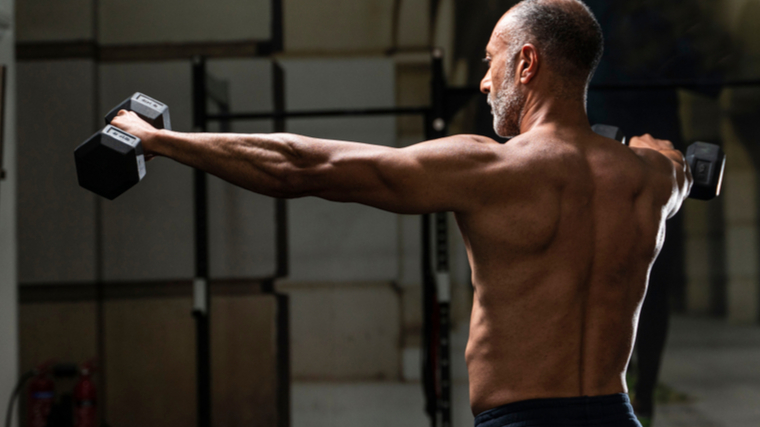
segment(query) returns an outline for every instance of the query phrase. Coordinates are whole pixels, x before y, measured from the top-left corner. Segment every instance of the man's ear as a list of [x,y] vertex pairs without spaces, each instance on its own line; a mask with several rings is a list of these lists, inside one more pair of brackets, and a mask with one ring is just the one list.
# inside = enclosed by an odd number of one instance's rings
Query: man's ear
[[522,84],[528,84],[537,74],[539,69],[540,59],[538,52],[534,45],[528,43],[523,46],[520,52],[519,69],[518,69],[520,80]]

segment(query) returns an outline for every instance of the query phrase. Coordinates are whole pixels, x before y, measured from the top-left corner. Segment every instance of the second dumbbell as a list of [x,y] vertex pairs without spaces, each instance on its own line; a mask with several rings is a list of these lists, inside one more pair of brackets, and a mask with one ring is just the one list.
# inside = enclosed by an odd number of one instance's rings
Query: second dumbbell
[[[688,147],[685,157],[693,176],[694,182],[688,198],[703,200],[711,200],[720,194],[725,166],[726,157],[721,147],[715,144],[703,142],[695,142]],[[628,141],[622,131],[618,127],[607,125],[597,124],[591,127],[594,132],[602,136],[619,141],[628,146]]]

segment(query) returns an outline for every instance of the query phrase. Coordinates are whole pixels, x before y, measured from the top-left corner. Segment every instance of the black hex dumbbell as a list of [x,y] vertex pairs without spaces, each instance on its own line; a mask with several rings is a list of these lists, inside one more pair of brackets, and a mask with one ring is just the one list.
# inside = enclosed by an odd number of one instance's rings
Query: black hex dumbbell
[[[689,165],[694,181],[692,188],[689,194],[689,198],[701,200],[710,200],[719,195],[721,189],[726,157],[721,147],[715,144],[703,142],[696,142],[687,147],[686,160]],[[614,126],[597,124],[592,126],[592,130],[599,135],[620,141],[627,145],[628,141],[622,131]]]
[[105,115],[106,127],[92,136],[74,151],[78,180],[80,186],[110,200],[114,199],[142,180],[146,173],[145,163],[141,140],[135,136],[110,125],[111,121],[121,109],[135,112],[138,116],[158,129],[171,129],[168,106],[141,93],[136,93]]
[[686,159],[690,167],[694,181],[689,197],[701,200],[710,200],[720,194],[725,167],[726,157],[721,147],[717,145],[703,142],[696,142],[687,147]]

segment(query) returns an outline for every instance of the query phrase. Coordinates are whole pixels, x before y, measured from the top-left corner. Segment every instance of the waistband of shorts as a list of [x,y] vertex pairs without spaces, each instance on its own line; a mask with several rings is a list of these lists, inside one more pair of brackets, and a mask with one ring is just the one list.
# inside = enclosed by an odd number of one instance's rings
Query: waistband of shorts
[[475,427],[488,427],[489,421],[496,420],[498,425],[503,425],[534,420],[541,420],[545,421],[560,420],[566,425],[571,425],[575,423],[587,425],[600,424],[626,420],[636,419],[628,395],[624,393],[610,395],[561,398],[535,399],[510,403],[482,412],[475,417]]

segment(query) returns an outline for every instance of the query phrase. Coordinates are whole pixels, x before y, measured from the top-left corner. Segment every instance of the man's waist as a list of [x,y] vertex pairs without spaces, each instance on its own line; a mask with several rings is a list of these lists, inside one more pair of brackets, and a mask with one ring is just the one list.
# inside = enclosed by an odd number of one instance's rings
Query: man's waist
[[609,395],[534,399],[510,403],[482,412],[475,417],[475,427],[490,427],[516,425],[524,425],[519,423],[531,423],[528,425],[570,425],[605,424],[627,426],[638,426],[628,395],[623,393]]

